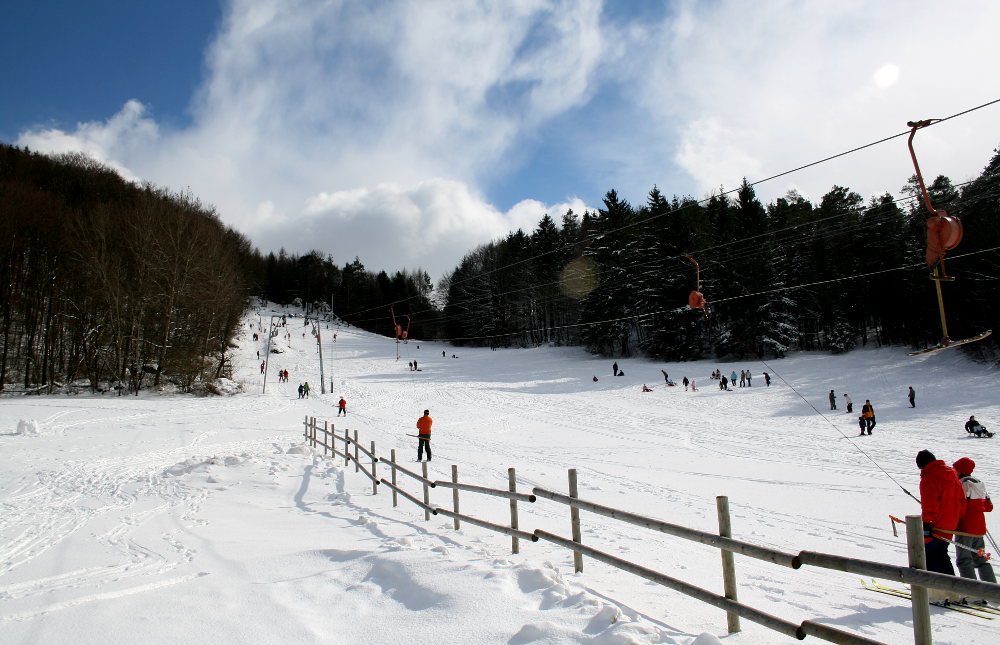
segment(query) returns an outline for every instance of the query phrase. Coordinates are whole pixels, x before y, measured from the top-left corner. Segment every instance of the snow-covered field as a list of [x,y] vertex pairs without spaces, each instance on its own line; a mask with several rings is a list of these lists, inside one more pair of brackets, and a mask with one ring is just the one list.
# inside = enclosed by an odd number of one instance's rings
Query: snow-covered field
[[[642,359],[617,359],[626,376],[611,377],[611,361],[566,348],[491,351],[413,342],[397,347],[392,340],[345,328],[322,330],[326,377],[335,390],[321,396],[317,347],[298,318],[287,320],[291,341],[277,339],[265,394],[261,392],[255,314],[233,362],[245,393],[204,398],[160,394],[0,398],[0,643],[242,643],[595,643],[714,643],[727,632],[724,612],[590,559],[575,575],[570,552],[551,544],[522,542],[520,555],[511,555],[509,537],[437,516],[425,523],[422,511],[404,500],[394,509],[388,489],[373,497],[368,478],[303,446],[303,417],[332,421],[416,469],[414,423],[426,407],[434,419],[432,478],[449,479],[455,463],[464,482],[505,489],[508,467],[517,467],[519,491],[539,486],[566,492],[568,468],[577,468],[582,498],[709,531],[717,530],[715,496],[729,496],[734,537],[790,552],[807,549],[904,565],[905,540],[893,537],[888,516],[917,513],[919,508],[890,478],[917,494],[916,451],[926,447],[949,463],[965,455],[977,461],[976,475],[1000,492],[1000,439],[971,439],[962,428],[970,414],[1000,430],[999,372],[950,352],[912,359],[901,349],[865,350],[846,355],[804,354],[769,362],[660,364]],[[814,619],[888,643],[913,642],[907,601],[862,590],[857,576],[808,567],[795,571],[736,555],[740,601],[791,621]],[[584,543],[722,594],[719,551],[583,512]],[[1000,641],[1000,623],[934,608],[935,642],[967,645]],[[543,500],[520,504],[520,527],[570,535],[568,507]],[[501,523],[507,521],[507,500],[462,493],[462,512]],[[714,370],[753,370],[753,387],[723,393],[708,376]],[[744,619],[742,632],[724,640],[733,645],[793,642]],[[878,423],[872,436],[858,437],[856,418],[866,397],[874,404]],[[698,379],[698,392],[663,385],[662,367],[679,383],[682,376]],[[433,489],[432,503],[449,508],[451,490]],[[313,386],[311,398],[299,401],[295,389],[305,379]],[[335,418],[340,395],[348,400],[348,418]],[[828,411],[827,392],[838,393],[840,411]],[[843,391],[854,399],[855,414],[844,414]],[[918,391],[915,410],[905,400],[910,384]],[[289,369],[290,383],[277,383],[278,369]],[[418,495],[418,484],[401,476],[402,485]]]

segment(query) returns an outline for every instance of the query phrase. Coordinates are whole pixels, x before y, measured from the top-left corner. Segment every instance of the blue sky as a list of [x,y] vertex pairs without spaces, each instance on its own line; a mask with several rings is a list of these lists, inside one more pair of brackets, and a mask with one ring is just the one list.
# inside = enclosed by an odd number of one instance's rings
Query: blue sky
[[[599,207],[602,194],[611,189],[639,204],[655,183],[664,193],[702,197],[747,178],[753,181],[903,130],[906,120],[945,116],[1000,97],[999,42],[1000,3],[987,1],[923,2],[660,1],[538,0],[479,2],[456,0],[179,0],[172,3],[24,1],[5,3],[0,73],[0,140],[47,152],[84,151],[133,179],[193,193],[264,251],[320,249],[342,264],[359,255],[369,269],[425,268],[435,280],[456,265],[465,251],[519,227],[531,230],[543,214]],[[836,183],[869,196],[898,191],[913,170],[901,139],[758,187],[758,194],[767,201],[794,189],[816,201]],[[916,140],[924,172],[963,181],[977,174],[1000,142],[1000,105],[924,131]]]

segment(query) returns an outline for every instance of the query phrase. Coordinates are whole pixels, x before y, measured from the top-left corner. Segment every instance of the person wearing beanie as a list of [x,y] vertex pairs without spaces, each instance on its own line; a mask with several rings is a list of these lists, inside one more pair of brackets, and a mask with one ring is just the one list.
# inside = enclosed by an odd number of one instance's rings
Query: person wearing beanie
[[959,531],[970,534],[956,536],[956,542],[969,548],[967,549],[959,548],[956,559],[960,576],[976,580],[978,572],[980,580],[996,583],[995,573],[987,559],[979,554],[985,547],[984,536],[987,531],[984,513],[993,511],[993,505],[982,482],[972,476],[976,463],[966,456],[954,462],[953,467],[958,475],[964,491],[966,500],[966,507],[957,527]]
[[960,519],[964,514],[966,503],[964,490],[955,470],[947,465],[928,450],[921,450],[916,457],[916,463],[921,472],[919,485],[923,523],[927,570],[950,575],[956,575],[948,553],[948,546],[953,537],[952,531],[956,530]]

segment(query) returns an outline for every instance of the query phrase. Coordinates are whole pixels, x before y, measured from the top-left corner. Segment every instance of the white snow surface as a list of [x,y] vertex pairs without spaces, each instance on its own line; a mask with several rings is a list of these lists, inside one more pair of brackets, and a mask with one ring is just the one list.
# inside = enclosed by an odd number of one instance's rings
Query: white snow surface
[[[522,541],[519,555],[511,554],[509,537],[438,515],[425,522],[422,510],[401,498],[396,508],[385,486],[375,496],[365,475],[304,445],[302,420],[308,415],[354,432],[381,456],[396,448],[399,463],[417,471],[413,425],[426,407],[434,419],[432,479],[449,479],[455,463],[461,482],[506,489],[508,467],[516,467],[518,489],[567,490],[567,468],[578,468],[581,498],[703,530],[717,532],[716,496],[728,495],[735,538],[790,552],[809,550],[906,565],[905,539],[892,536],[889,515],[917,514],[919,506],[900,489],[919,492],[915,453],[926,447],[948,463],[968,455],[988,487],[1000,490],[1000,439],[971,439],[962,426],[971,413],[988,426],[1000,424],[995,368],[969,362],[957,350],[911,359],[901,348],[867,349],[840,356],[808,352],[773,361],[662,363],[636,358],[616,359],[626,376],[611,377],[611,361],[572,347],[490,351],[414,341],[397,346],[394,341],[345,326],[321,330],[328,393],[321,394],[317,344],[295,317],[270,358],[265,393],[256,352],[266,357],[266,334],[255,344],[250,335],[274,312],[264,309],[250,318],[233,360],[237,384],[222,384],[223,397],[156,393],[4,397],[0,408],[0,643],[160,643],[210,645],[254,643],[466,643],[711,644],[789,643],[794,640],[744,619],[741,632],[727,637],[724,611],[585,557],[583,573],[574,573],[571,553],[551,543]],[[913,642],[909,601],[862,590],[856,575],[809,567],[795,570],[736,555],[740,601],[793,622],[812,619],[887,643]],[[721,559],[718,550],[582,511],[582,542],[721,595]],[[1000,641],[1000,623],[933,608],[934,642],[967,645]],[[569,507],[543,499],[519,504],[520,527],[570,535]],[[462,491],[461,512],[498,523],[509,522],[509,501]],[[708,374],[752,369],[754,386],[723,393]],[[856,418],[865,399],[873,401],[878,423],[872,436],[858,437]],[[698,392],[664,386],[661,370],[698,380]],[[431,489],[432,504],[451,509],[451,489]],[[420,484],[400,474],[400,485],[419,498]],[[299,401],[295,388],[308,379],[313,392]],[[826,395],[833,388],[842,410],[830,411]],[[852,416],[842,411],[844,391],[856,404]],[[348,400],[348,417],[336,418],[339,397]],[[918,391],[915,410],[905,400],[910,384]],[[289,369],[290,383],[277,383],[277,370]]]

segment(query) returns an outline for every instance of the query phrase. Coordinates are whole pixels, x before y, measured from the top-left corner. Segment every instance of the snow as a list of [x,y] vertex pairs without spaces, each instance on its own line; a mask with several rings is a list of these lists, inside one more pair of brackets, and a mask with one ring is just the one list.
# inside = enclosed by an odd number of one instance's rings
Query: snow
[[[611,362],[571,347],[492,351],[413,341],[398,348],[392,340],[345,327],[323,329],[324,368],[335,390],[321,395],[316,342],[289,318],[290,338],[276,337],[264,393],[256,351],[266,352],[266,339],[253,343],[257,314],[233,354],[234,380],[215,382],[216,397],[166,393],[28,396],[0,398],[0,643],[458,643],[719,644],[789,643],[793,640],[743,619],[742,632],[727,637],[725,612],[585,557],[583,573],[573,573],[572,554],[552,544],[522,541],[517,556],[510,553],[510,538],[438,515],[424,522],[423,511],[402,499],[394,509],[388,489],[372,496],[370,479],[302,443],[303,418],[312,416],[350,430],[382,455],[395,448],[400,463],[415,469],[414,423],[426,407],[434,419],[432,478],[450,479],[453,462],[463,482],[506,489],[508,467],[516,467],[519,491],[536,486],[566,492],[568,467],[578,469],[581,498],[703,530],[717,531],[716,495],[729,496],[735,538],[787,551],[812,550],[903,565],[907,560],[904,539],[893,537],[888,516],[918,513],[918,505],[899,488],[917,492],[916,452],[926,447],[949,463],[968,455],[988,487],[1000,488],[1000,440],[969,438],[962,424],[973,413],[989,427],[1000,422],[995,369],[970,362],[955,351],[911,359],[901,347],[835,355],[807,353],[767,362],[663,364],[637,358],[616,358],[626,377],[611,377]],[[805,566],[797,571],[736,555],[740,601],[790,621],[813,619],[887,643],[913,642],[907,601],[862,590],[857,576]],[[718,550],[581,512],[584,543],[717,593],[723,593]],[[996,643],[995,622],[937,609],[932,616],[936,643]],[[519,505],[520,527],[570,535],[568,507],[542,499]],[[462,492],[461,512],[499,523],[508,522],[508,500]],[[753,369],[753,386],[723,393],[708,375]],[[872,436],[858,437],[856,418],[865,399],[872,399],[878,423]],[[852,395],[855,414],[828,410],[828,390]],[[661,367],[678,383],[684,375],[699,381],[697,393],[663,386]],[[432,503],[450,509],[451,489],[432,489]],[[419,497],[419,484],[400,474],[402,487]],[[308,379],[311,398],[298,400],[295,388]],[[335,417],[341,395],[349,402],[347,419]],[[905,400],[910,384],[918,392],[915,410]],[[290,383],[277,383],[277,369],[289,369]],[[764,370],[775,380],[764,388]],[[407,370],[415,358],[422,371]]]

